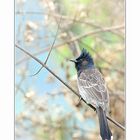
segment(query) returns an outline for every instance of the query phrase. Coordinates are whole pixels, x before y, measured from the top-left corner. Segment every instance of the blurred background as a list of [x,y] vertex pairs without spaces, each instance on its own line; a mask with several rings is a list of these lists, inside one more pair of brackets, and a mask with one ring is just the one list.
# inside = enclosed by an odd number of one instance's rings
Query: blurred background
[[[101,71],[107,84],[108,89],[110,96],[110,116],[125,127],[125,4],[124,0],[15,0],[15,43],[29,52],[39,59],[44,63],[50,48],[55,40],[54,46],[47,63],[48,67],[65,82],[78,92],[76,79],[77,77],[75,68],[73,63],[69,62],[68,59],[76,58],[81,52],[82,48],[86,48],[90,53],[94,59],[96,67]],[[98,119],[95,111],[93,110],[83,102],[78,106],[77,105],[79,98],[67,88],[44,68],[40,72],[40,73],[34,76],[30,76],[38,71],[41,66],[35,61],[18,49],[15,49],[15,124],[15,134],[17,140],[96,140],[100,140]],[[125,132],[109,121],[108,122],[113,134],[114,140],[125,140]]]

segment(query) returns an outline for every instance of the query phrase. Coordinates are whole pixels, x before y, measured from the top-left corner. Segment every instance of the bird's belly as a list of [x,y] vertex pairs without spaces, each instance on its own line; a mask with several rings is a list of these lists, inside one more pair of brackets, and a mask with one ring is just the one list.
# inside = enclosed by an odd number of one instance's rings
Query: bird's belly
[[94,96],[94,95],[93,93],[91,97],[91,94],[86,92],[82,87],[79,87],[79,93],[84,100],[85,100],[87,104],[90,104],[95,107],[95,108],[100,106],[101,107],[105,110],[107,111],[108,109],[108,105],[103,101],[98,101],[100,100],[96,98],[98,97]]
[[82,87],[79,87],[79,93],[84,100],[85,100],[87,104],[90,104],[96,107],[97,105],[98,107],[98,104],[96,98],[97,97],[94,97],[87,93],[85,91]]

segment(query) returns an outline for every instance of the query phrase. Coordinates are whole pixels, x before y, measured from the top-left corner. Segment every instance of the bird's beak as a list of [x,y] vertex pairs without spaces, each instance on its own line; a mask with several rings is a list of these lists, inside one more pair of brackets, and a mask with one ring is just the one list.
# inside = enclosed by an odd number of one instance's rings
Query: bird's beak
[[76,63],[77,61],[72,59],[70,60],[69,61]]

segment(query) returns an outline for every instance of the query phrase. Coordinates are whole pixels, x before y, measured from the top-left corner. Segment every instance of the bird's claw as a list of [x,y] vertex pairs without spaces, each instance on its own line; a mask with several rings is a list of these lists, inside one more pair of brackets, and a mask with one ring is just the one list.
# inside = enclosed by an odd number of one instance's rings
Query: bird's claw
[[81,95],[78,102],[76,105],[78,107],[79,106],[82,99]]

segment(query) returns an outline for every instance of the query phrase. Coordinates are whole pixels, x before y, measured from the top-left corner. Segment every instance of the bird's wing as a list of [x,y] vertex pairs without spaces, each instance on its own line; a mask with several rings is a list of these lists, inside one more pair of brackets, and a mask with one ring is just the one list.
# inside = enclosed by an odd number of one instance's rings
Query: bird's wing
[[108,95],[107,90],[104,79],[103,78],[101,74],[98,70],[99,69],[92,68],[94,69],[88,69],[81,72],[78,78],[78,85],[81,96],[89,103],[91,104],[103,106],[108,103]]

